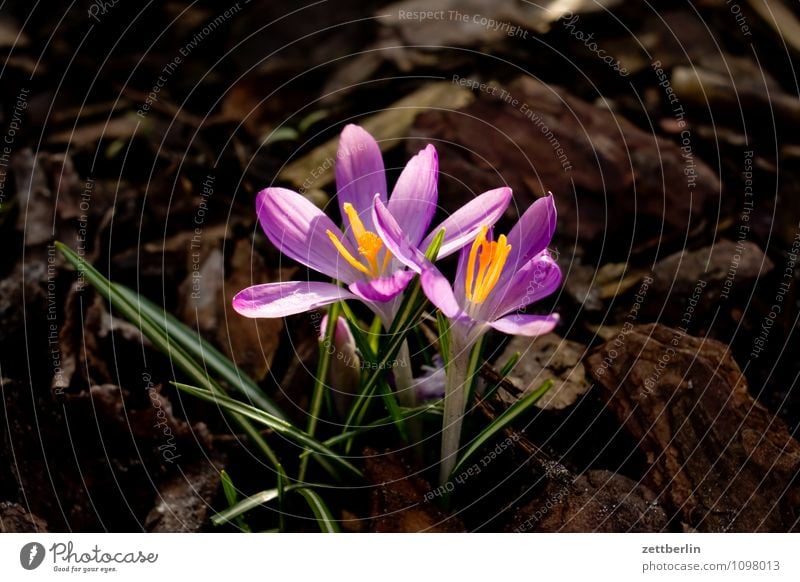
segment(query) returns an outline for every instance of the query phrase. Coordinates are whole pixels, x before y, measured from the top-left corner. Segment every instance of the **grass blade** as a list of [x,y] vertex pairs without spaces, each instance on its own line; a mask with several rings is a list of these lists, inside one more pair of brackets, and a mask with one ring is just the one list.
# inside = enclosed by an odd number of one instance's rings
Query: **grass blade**
[[[238,493],[229,474],[224,469],[220,471],[220,477],[225,497],[229,507],[235,506],[238,502]],[[244,532],[251,532],[251,530],[242,516],[241,515],[235,518],[235,520],[237,527]]]
[[112,283],[113,287],[121,297],[137,307],[138,313],[160,324],[165,333],[176,344],[185,349],[187,353],[203,363],[208,369],[259,407],[273,415],[285,419],[285,414],[275,403],[264,394],[260,387],[233,362],[197,333],[165,310],[159,307],[148,299],[121,285]]
[[[416,277],[412,288],[404,297],[399,310],[388,331],[388,344],[383,346],[375,368],[367,378],[360,393],[356,396],[343,427],[343,432],[347,432],[356,424],[362,423],[381,376],[388,362],[395,358],[413,325],[418,321],[427,305],[427,301],[422,291],[420,280]],[[434,261],[437,257],[444,239],[445,232],[442,228],[434,238],[426,250],[425,255],[429,260]],[[388,408],[391,415],[396,409],[389,404]],[[346,448],[348,452],[353,441],[348,441]]]
[[[269,489],[255,494],[246,498],[225,510],[211,517],[212,523],[217,526],[242,519],[244,514],[270,502],[278,498],[278,489]],[[294,485],[286,488],[286,492],[297,492],[302,496],[312,511],[320,529],[324,533],[338,533],[340,530],[337,523],[329,509],[318,493],[308,487]]]
[[437,323],[437,327],[439,335],[439,351],[445,367],[447,366],[447,359],[450,353],[450,324],[448,319],[438,309],[436,312]]
[[[109,304],[126,319],[138,327],[146,337],[180,369],[190,378],[214,394],[223,395],[224,391],[220,385],[209,376],[205,368],[199,364],[179,345],[173,342],[167,331],[155,321],[137,309],[136,304],[129,301],[129,296],[120,294],[115,285],[71,249],[62,243],[56,241],[55,246],[75,268],[79,270],[85,278]],[[280,478],[285,472],[277,456],[253,425],[243,417],[234,414],[234,419],[274,466]]]
[[216,526],[222,525],[236,519],[240,518],[243,514],[269,502],[279,497],[278,489],[276,488],[259,492],[242,500],[225,510],[211,517],[211,522]]
[[412,290],[404,299],[387,335],[388,341],[383,347],[375,365],[369,371],[361,390],[354,400],[343,428],[343,432],[348,432],[354,426],[362,423],[377,388],[382,375],[389,368],[389,364],[396,356],[414,322],[418,320],[427,303],[424,299],[418,277]]
[[[318,359],[314,385],[308,413],[309,417],[306,432],[310,436],[314,436],[321,411],[326,389],[331,359],[331,355],[326,348],[329,345],[335,347],[336,326],[340,310],[340,303],[333,303],[328,312],[326,329],[323,336],[323,340],[318,340]],[[298,480],[303,482],[307,470],[308,458],[301,459],[298,475]]]
[[[332,447],[371,430],[385,427],[394,422],[393,416],[387,416],[347,432],[336,435],[322,442],[325,446]],[[400,408],[400,414],[404,420],[419,415],[432,415],[441,416],[443,412],[442,405],[442,400],[437,402],[412,408]],[[301,454],[308,455],[308,451]]]
[[340,529],[327,506],[319,495],[311,489],[307,488],[300,488],[296,490],[305,499],[315,516],[320,530],[324,533],[339,533]]
[[175,387],[194,396],[215,404],[229,411],[264,425],[281,435],[313,452],[321,455],[325,460],[355,476],[361,476],[360,471],[347,460],[306,433],[287,422],[277,418],[257,408],[226,396],[215,394],[208,390],[185,384],[174,382]]
[[521,358],[521,354],[518,350],[510,357],[500,370],[498,374],[501,380],[495,383],[485,391],[482,397],[482,401],[489,401],[500,387],[503,381],[511,372]]

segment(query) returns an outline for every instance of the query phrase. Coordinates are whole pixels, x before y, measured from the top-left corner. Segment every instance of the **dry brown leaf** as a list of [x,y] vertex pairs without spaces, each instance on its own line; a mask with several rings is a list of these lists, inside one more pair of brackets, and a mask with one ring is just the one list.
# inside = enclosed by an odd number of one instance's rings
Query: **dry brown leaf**
[[126,115],[109,120],[80,126],[73,130],[63,131],[50,136],[49,141],[55,144],[69,144],[74,147],[78,148],[92,144],[102,139],[126,139],[133,136],[141,120],[133,116]]
[[[263,380],[269,370],[279,344],[283,323],[282,319],[253,319],[242,317],[232,309],[232,297],[241,290],[256,283],[253,279],[254,273],[258,276],[268,273],[263,260],[258,254],[253,253],[253,247],[250,241],[245,239],[236,242],[227,274],[219,317],[226,324],[218,326],[217,339],[223,349],[249,376],[257,381]],[[287,273],[283,272],[278,278],[285,281]]]
[[[396,138],[406,135],[416,116],[423,110],[433,107],[449,109],[457,109],[466,105],[474,99],[471,91],[446,82],[438,82],[428,84],[389,106],[380,112],[364,119],[358,123],[374,136],[384,151],[393,145]],[[287,166],[280,174],[279,178],[305,190],[311,187],[321,188],[331,183],[334,175],[333,170],[338,148],[338,137],[316,148],[300,159]]]
[[791,45],[795,50],[800,51],[800,22],[791,10],[780,0],[747,0],[750,5],[768,25],[774,29],[784,41]]

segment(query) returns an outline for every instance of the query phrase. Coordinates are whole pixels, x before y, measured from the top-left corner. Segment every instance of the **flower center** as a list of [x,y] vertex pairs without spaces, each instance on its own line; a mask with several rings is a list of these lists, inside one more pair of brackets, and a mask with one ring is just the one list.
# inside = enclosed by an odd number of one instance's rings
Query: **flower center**
[[348,263],[359,271],[373,278],[378,277],[384,272],[392,255],[387,248],[380,266],[378,256],[383,246],[383,242],[376,233],[366,230],[355,209],[350,203],[345,203],[343,206],[358,246],[358,254],[366,260],[366,264],[352,255],[332,231],[326,229],[326,233],[335,247]]
[[501,235],[497,241],[487,241],[488,226],[483,226],[471,248],[468,260],[465,284],[467,299],[474,304],[481,304],[486,300],[498,281],[511,250],[511,245],[507,244],[507,239],[505,235]]

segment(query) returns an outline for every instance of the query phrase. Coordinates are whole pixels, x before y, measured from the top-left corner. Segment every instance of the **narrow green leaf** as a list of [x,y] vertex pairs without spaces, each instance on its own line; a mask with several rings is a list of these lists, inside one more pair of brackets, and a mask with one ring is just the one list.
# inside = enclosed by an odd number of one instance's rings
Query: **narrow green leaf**
[[499,375],[504,378],[510,373],[521,357],[521,353],[518,351],[511,356],[499,371]]
[[[521,357],[521,352],[515,352],[507,361],[500,370],[499,374],[502,379],[505,379],[517,363]],[[501,381],[494,384],[483,394],[482,398],[485,402],[489,400],[501,386]]]
[[[367,370],[380,369],[381,364],[376,361],[376,353],[379,348],[379,341],[383,330],[381,321],[379,317],[375,316],[368,332],[360,338],[354,334],[358,348],[362,355],[367,354],[364,362],[362,362],[362,370]],[[399,404],[395,393],[386,382],[384,375],[379,377],[380,383],[380,394],[383,400],[385,408],[390,414],[397,429],[401,437],[404,441],[408,441],[408,433],[403,419],[399,412]],[[366,339],[366,345],[363,344]]]
[[467,378],[467,402],[471,403],[474,397],[477,385],[477,381],[479,376],[478,372],[481,366],[484,342],[484,336],[481,336],[476,342],[472,349],[470,354],[469,365],[470,374]]
[[446,368],[450,350],[450,327],[449,320],[438,310],[436,311],[437,321],[437,325],[439,336],[439,345],[441,357]]
[[[393,416],[387,416],[367,424],[354,429],[348,432],[333,436],[322,443],[326,446],[331,447],[374,429],[383,428],[394,422]],[[434,403],[411,408],[400,408],[400,413],[403,419],[410,418],[419,415],[424,415],[441,416],[443,412],[441,400]],[[301,454],[308,455],[308,451]]]
[[445,234],[445,229],[443,227],[436,235],[432,240],[425,252],[425,256],[431,261],[435,261],[437,258],[443,242]]
[[[325,533],[336,533],[340,531],[337,523],[321,496],[307,485],[294,485],[287,487],[286,492],[297,492],[302,496],[312,511],[321,531]],[[227,509],[212,516],[211,520],[214,525],[219,526],[234,520],[240,520],[244,514],[270,502],[278,498],[278,489],[270,489],[256,493],[246,498]]]
[[360,471],[342,456],[336,453],[306,433],[287,422],[277,418],[264,411],[226,396],[215,394],[208,390],[185,384],[173,382],[176,387],[194,396],[215,404],[229,411],[245,417],[264,425],[298,444],[303,446],[315,453],[322,455],[326,460],[353,475],[360,476]]
[[[387,342],[381,348],[381,352],[374,367],[370,369],[359,393],[354,400],[343,427],[343,432],[347,432],[353,427],[363,422],[379,381],[391,362],[397,355],[410,330],[418,320],[424,310],[427,303],[424,297],[418,277],[417,276],[410,292],[405,295],[397,314],[387,334]],[[349,451],[352,442],[350,441],[345,449]]]
[[[62,243],[56,241],[55,246],[98,292],[115,309],[126,319],[139,328],[146,337],[180,369],[189,377],[212,393],[222,395],[224,391],[219,384],[210,377],[205,368],[201,366],[179,345],[173,342],[167,331],[145,313],[140,310],[124,296],[120,294],[115,285],[71,249]],[[234,416],[234,420],[239,424],[251,440],[264,454],[274,466],[279,474],[285,474],[283,467],[275,453],[251,423],[241,416]]]
[[229,359],[211,344],[201,337],[199,333],[191,329],[165,310],[157,306],[148,299],[119,284],[112,284],[113,288],[126,300],[136,306],[141,314],[160,324],[170,339],[183,348],[192,356],[203,363],[208,369],[259,407],[273,415],[285,419],[285,414],[275,403],[264,394],[260,387]]
[[325,109],[320,109],[312,112],[301,120],[298,124],[298,129],[300,133],[304,133],[313,125],[319,121],[326,119],[329,115],[329,111]]
[[284,141],[293,141],[299,138],[299,133],[296,129],[284,126],[277,128],[268,134],[264,135],[261,141],[261,145],[264,146]]
[[498,417],[478,435],[470,443],[466,448],[463,454],[450,473],[451,476],[459,471],[473,455],[497,434],[536,403],[553,385],[553,380],[547,380],[538,388],[516,402]]
[[230,506],[235,505],[236,501],[237,503],[238,494],[228,473],[224,469],[220,471],[220,476],[221,482],[225,496],[227,501]]
[[[228,473],[224,469],[220,471],[220,476],[224,494],[230,508],[236,505],[238,501],[238,493]],[[243,531],[249,533],[251,530],[242,516],[238,516],[236,519],[236,525]]]
[[[335,346],[335,332],[340,309],[340,303],[335,303],[330,306],[328,313],[326,329],[324,333],[324,340],[319,340],[318,351],[318,361],[313,390],[308,413],[308,422],[306,432],[309,436],[314,436],[321,411],[328,379],[328,372],[330,367],[331,355],[328,350],[328,346]],[[309,459],[303,458],[300,464],[298,475],[298,481],[304,481]]]
[[359,321],[346,302],[341,302],[342,312],[347,320],[356,343],[356,346],[362,358],[367,362],[374,362],[376,357],[375,353],[370,343],[370,337],[367,331],[362,328]]
[[381,334],[383,330],[383,325],[381,319],[376,315],[373,319],[372,323],[368,332],[369,342],[371,348],[374,354],[378,351]]
[[339,533],[340,529],[327,506],[319,495],[311,489],[304,487],[296,490],[307,502],[315,516],[320,530],[324,533]]
[[379,382],[379,388],[385,407],[404,442],[408,442],[409,437],[396,395],[387,382],[385,378],[381,378]]
[[255,494],[246,498],[225,510],[211,517],[211,522],[217,526],[222,525],[241,516],[245,513],[278,498],[278,489],[269,489]]

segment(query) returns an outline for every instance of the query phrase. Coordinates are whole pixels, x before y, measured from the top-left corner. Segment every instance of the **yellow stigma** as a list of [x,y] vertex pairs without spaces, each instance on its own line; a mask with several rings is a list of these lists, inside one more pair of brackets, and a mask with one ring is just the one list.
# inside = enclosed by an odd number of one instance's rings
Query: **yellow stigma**
[[357,212],[350,203],[344,203],[343,209],[347,217],[358,246],[358,252],[366,261],[366,265],[351,254],[331,230],[325,231],[332,243],[348,263],[359,271],[371,277],[379,277],[386,269],[392,254],[386,249],[381,265],[379,265],[378,256],[384,244],[378,235],[370,231],[366,230]]
[[507,239],[505,235],[501,235],[497,241],[487,241],[488,227],[484,225],[473,243],[469,254],[465,284],[466,298],[474,304],[481,304],[486,300],[498,281],[511,250],[511,245],[507,245]]

